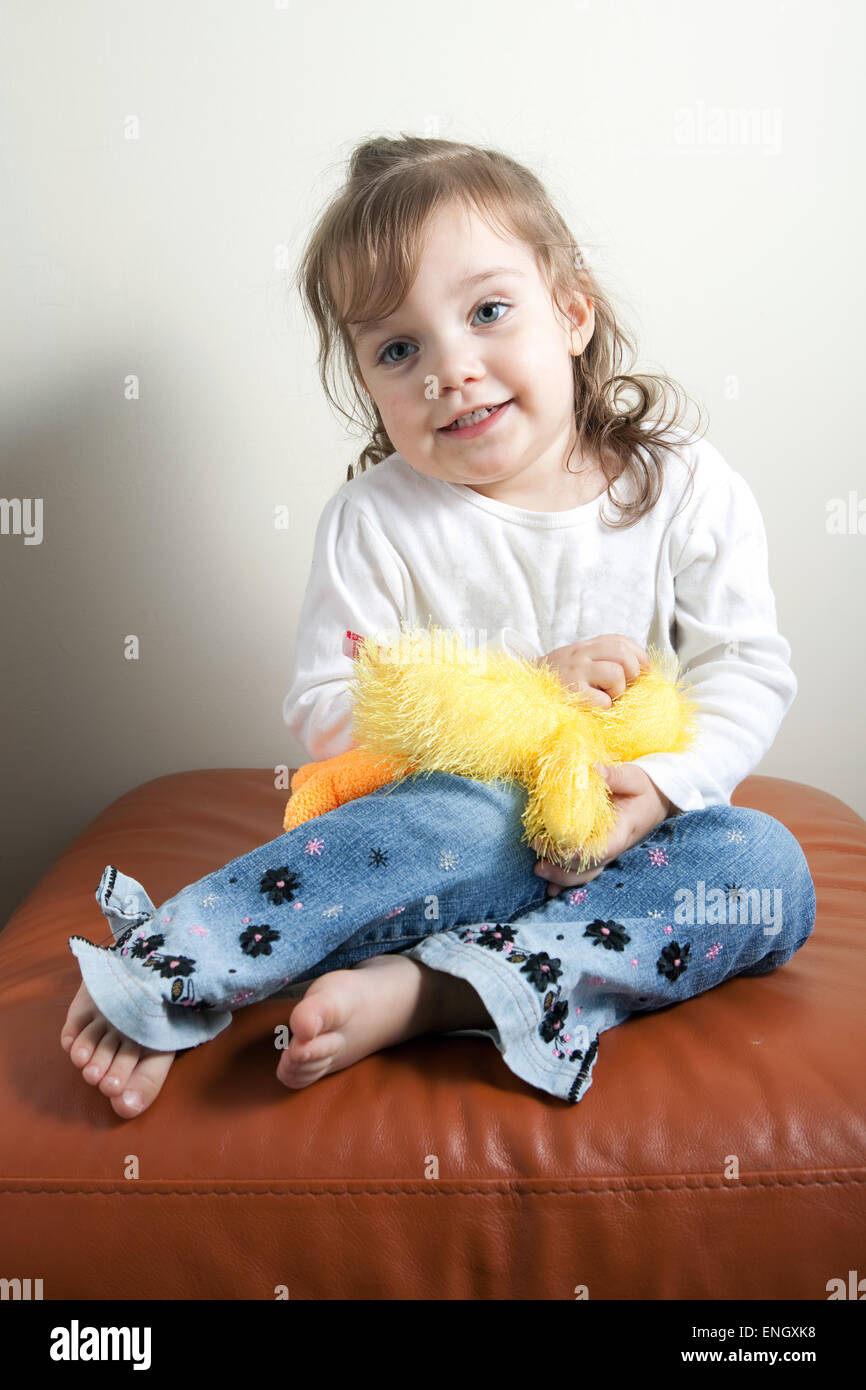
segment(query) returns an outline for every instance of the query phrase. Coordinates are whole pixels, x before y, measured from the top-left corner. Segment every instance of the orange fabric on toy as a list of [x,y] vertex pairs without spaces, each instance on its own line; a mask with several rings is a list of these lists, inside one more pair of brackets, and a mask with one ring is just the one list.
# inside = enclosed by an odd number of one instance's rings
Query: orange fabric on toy
[[367,795],[394,779],[394,765],[391,760],[371,755],[358,748],[354,748],[324,761],[304,764],[293,775],[291,783],[292,795],[286,806],[283,827],[286,832],[347,802]]

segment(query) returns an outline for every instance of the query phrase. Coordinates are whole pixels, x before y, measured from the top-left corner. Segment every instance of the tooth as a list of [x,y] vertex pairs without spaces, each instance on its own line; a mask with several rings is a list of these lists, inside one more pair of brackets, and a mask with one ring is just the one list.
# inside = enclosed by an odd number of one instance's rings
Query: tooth
[[461,428],[471,424],[476,423],[485,418],[492,412],[493,407],[483,407],[470,414],[459,417],[450,428]]

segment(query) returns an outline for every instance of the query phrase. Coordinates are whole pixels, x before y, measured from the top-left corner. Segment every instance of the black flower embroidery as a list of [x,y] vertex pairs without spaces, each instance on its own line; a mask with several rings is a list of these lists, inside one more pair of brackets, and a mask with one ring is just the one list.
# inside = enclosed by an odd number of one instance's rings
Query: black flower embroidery
[[550,958],[547,952],[542,952],[530,954],[521,968],[521,972],[527,975],[534,986],[541,992],[557,981],[562,973],[560,958]]
[[671,982],[675,982],[686,969],[690,952],[690,943],[686,943],[682,946],[674,940],[664,947],[657,962],[658,973],[667,977]]
[[594,946],[601,944],[607,949],[622,952],[626,943],[631,939],[622,925],[614,921],[604,921],[597,919],[588,925],[583,935],[592,939]]
[[574,1062],[583,1058],[583,1051],[579,1048],[569,1050],[565,1045],[565,1039],[563,1035],[564,1024],[568,1014],[568,1004],[566,1000],[557,999],[555,991],[550,991],[544,1001],[545,1012],[538,1029],[540,1035],[548,1044],[555,1044],[554,1051],[560,1060]]
[[556,1039],[563,1026],[568,1013],[568,1002],[564,1000],[559,1000],[547,1007],[538,1030],[541,1037],[548,1043]]
[[262,876],[260,884],[260,891],[268,895],[268,900],[276,906],[292,900],[300,882],[299,877],[285,866],[274,869],[270,869]]
[[537,1030],[545,1043],[552,1045],[554,1055],[559,1061],[578,1062],[584,1057],[581,1048],[568,1050],[567,1044],[571,1039],[571,1035],[563,1032],[569,1011],[568,1000],[559,998],[560,988],[556,983],[562,974],[561,959],[549,957],[547,952],[528,952],[520,949],[505,951],[506,944],[514,946],[517,940],[518,927],[496,923],[484,926],[479,933],[476,928],[466,928],[457,934],[463,940],[501,953],[504,960],[513,965],[519,965],[537,990],[544,995],[542,1020]]
[[387,852],[381,850],[373,847],[370,851],[370,856],[368,862],[368,867],[386,867],[388,862],[388,856]]
[[145,958],[153,952],[157,951],[164,943],[164,935],[158,933],[143,939],[138,937],[130,949],[130,954],[133,958],[140,959]]
[[260,926],[250,926],[239,934],[239,942],[244,952],[249,956],[256,957],[261,954],[271,955],[271,943],[280,938],[280,932],[276,931],[265,925]]
[[[497,923],[484,926],[479,934],[474,937],[474,944],[502,953],[505,943],[514,943],[515,937],[514,927]],[[459,934],[465,939],[469,936],[470,932],[463,932]],[[522,955],[521,960],[526,959]]]
[[163,978],[169,978],[177,976],[186,977],[193,973],[196,959],[183,956],[172,957],[170,954],[162,955],[155,954],[148,957],[144,963],[146,968],[151,968]]

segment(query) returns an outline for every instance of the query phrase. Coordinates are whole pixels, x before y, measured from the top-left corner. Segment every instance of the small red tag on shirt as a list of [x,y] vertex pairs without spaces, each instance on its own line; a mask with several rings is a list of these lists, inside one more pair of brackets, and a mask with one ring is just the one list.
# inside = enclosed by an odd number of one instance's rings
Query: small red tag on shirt
[[343,637],[342,644],[342,652],[353,660],[357,658],[360,642],[364,640],[360,634],[355,633],[350,630],[346,630]]

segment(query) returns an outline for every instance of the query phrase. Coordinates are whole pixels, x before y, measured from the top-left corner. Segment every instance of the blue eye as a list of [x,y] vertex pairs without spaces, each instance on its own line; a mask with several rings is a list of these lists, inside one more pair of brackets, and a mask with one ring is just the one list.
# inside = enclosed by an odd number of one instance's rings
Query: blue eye
[[[399,365],[409,359],[405,356],[396,360],[386,360],[386,354],[396,347],[412,347],[402,340],[396,340],[383,348],[375,359],[376,364],[384,363],[386,365]],[[484,301],[476,307],[475,314],[486,308],[506,308],[510,307],[507,302],[495,299]],[[486,320],[486,324],[491,325],[499,321],[502,316],[498,314],[496,318]]]

